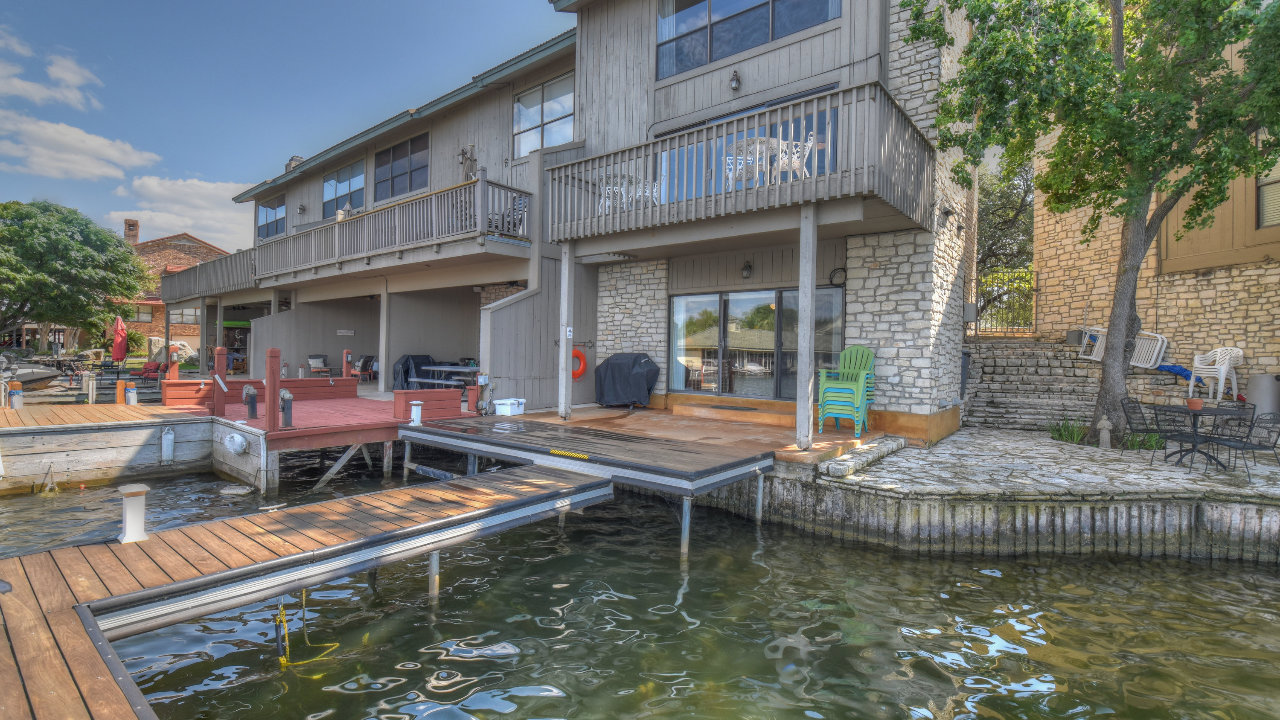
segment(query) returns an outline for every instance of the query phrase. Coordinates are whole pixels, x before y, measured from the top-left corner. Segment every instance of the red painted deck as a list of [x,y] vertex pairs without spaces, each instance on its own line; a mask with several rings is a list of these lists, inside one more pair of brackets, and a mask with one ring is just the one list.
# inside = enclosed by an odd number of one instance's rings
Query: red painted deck
[[[292,408],[293,426],[267,434],[268,448],[273,451],[311,449],[361,443],[386,442],[396,439],[398,426],[403,422],[394,416],[393,402],[359,398],[294,401]],[[265,429],[266,423],[262,405],[259,405],[259,418],[247,420],[247,408],[241,404],[227,404],[224,417],[233,421],[246,420],[250,427]]]

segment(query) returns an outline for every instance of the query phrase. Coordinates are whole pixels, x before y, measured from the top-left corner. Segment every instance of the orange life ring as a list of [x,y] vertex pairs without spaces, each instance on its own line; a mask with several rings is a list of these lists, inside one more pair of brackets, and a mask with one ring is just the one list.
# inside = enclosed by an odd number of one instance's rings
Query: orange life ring
[[577,363],[572,372],[572,378],[575,380],[579,379],[585,374],[587,367],[587,363],[585,355],[580,349],[574,348],[572,352],[572,357]]

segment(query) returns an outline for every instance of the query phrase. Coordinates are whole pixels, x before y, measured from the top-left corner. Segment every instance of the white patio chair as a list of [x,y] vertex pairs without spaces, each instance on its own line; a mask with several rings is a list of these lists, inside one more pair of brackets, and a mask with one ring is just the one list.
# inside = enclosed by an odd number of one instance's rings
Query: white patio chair
[[810,177],[810,173],[807,168],[807,160],[812,150],[815,140],[815,133],[810,131],[805,142],[791,141],[780,142],[777,157],[777,162],[772,169],[772,181],[776,183],[780,178],[781,172],[792,172],[792,180],[797,174],[804,178]]
[[1234,368],[1242,363],[1244,354],[1239,347],[1219,347],[1205,354],[1194,356],[1188,397],[1194,397],[1196,385],[1194,377],[1198,376],[1205,382],[1209,396],[1213,397],[1216,383],[1216,400],[1221,400],[1226,381],[1230,380],[1233,389],[1232,398],[1239,393],[1240,389]]

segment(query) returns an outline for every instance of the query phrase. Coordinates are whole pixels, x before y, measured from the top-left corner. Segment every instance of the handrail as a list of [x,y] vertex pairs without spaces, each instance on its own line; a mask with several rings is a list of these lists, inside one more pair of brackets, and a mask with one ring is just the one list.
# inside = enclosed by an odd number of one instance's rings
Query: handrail
[[161,299],[166,303],[178,302],[195,297],[210,296],[254,287],[256,250],[248,249],[201,263],[170,275],[163,276],[161,282]]

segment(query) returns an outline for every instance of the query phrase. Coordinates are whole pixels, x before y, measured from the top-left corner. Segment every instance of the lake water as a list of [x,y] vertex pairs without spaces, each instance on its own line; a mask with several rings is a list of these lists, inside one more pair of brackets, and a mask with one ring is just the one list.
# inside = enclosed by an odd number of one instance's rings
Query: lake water
[[[1276,567],[1121,559],[1031,559],[929,558],[834,542],[712,511],[695,511],[689,572],[682,574],[678,551],[678,504],[629,495],[568,518],[562,530],[554,519],[443,551],[443,592],[437,603],[427,596],[427,557],[383,566],[372,584],[366,572],[264,603],[255,604],[116,642],[114,646],[161,718],[464,720],[468,718],[1274,718],[1280,716],[1280,579]],[[289,622],[289,666],[278,660],[274,620],[282,607]]]

